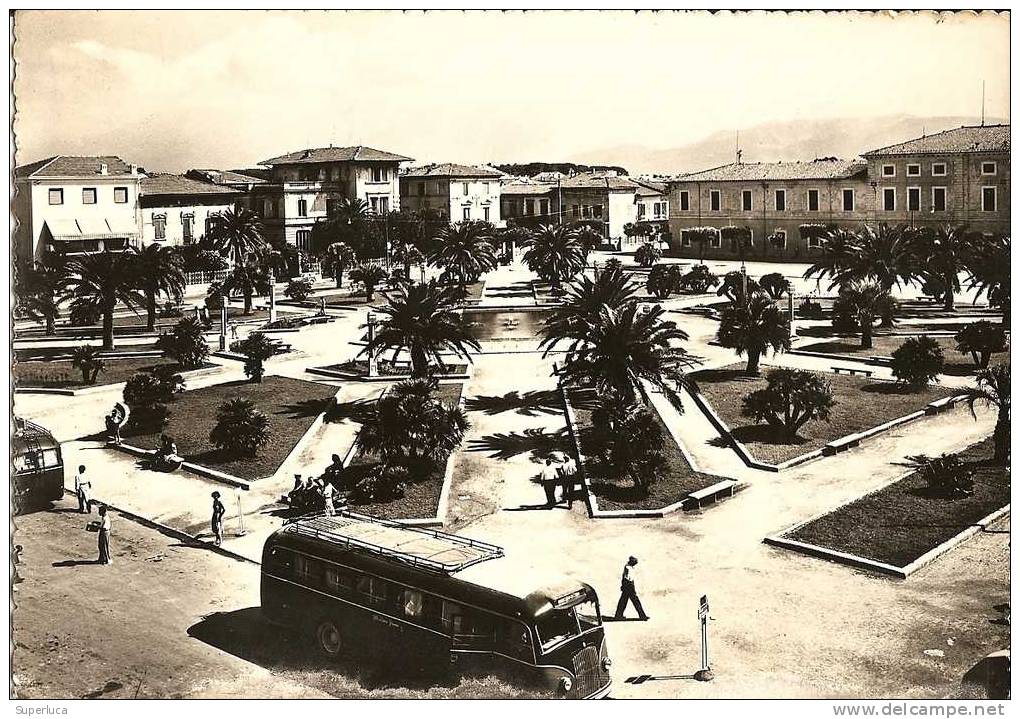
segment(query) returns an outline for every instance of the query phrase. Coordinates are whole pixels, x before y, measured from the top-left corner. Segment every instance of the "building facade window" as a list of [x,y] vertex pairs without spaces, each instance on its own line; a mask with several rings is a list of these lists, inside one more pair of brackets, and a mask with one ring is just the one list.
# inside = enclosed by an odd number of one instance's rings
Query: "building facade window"
[[810,189],[808,192],[808,210],[813,212],[819,210],[820,202],[820,197],[819,190],[815,189]]
[[471,207],[462,207],[462,219],[466,221],[471,219]]
[[191,214],[183,214],[181,219],[182,221],[182,234],[184,243],[189,244],[192,242],[193,238],[194,216]]
[[118,204],[126,204],[128,201],[128,187],[114,187],[114,202]]
[[306,229],[302,229],[296,231],[295,239],[296,247],[301,250],[310,250],[311,246],[311,230]]
[[881,173],[883,177],[895,177],[896,173],[895,169],[895,165],[890,164],[886,164],[882,166]]
[[776,248],[785,250],[787,246],[787,235],[786,230],[776,229],[772,236],[772,243]]
[[469,184],[468,182],[463,182],[462,185],[462,194],[466,196],[467,195],[468,195],[470,191]]
[[847,188],[842,190],[842,209],[846,212],[852,212],[855,208],[855,190]]
[[384,167],[373,167],[371,170],[371,181],[376,183],[389,181],[389,169]]
[[572,215],[575,219],[580,217],[580,206],[576,204],[572,205]]
[[82,203],[86,205],[91,205],[96,204],[97,200],[97,192],[96,188],[83,188],[82,193]]
[[689,233],[686,231],[681,231],[681,247],[690,247],[692,243]]
[[550,214],[549,207],[549,199],[541,199],[539,202],[539,211],[541,216],[546,217]]
[[721,211],[721,192],[718,190],[710,190],[710,207],[711,211],[717,212]]
[[997,175],[997,163],[992,161],[981,162],[981,175]]
[[383,214],[387,213],[389,209],[388,198],[387,196],[371,196],[369,199],[369,203],[371,211],[376,214]]
[[883,210],[887,212],[893,212],[896,208],[896,192],[895,188],[883,188],[882,193]]
[[932,187],[932,209],[936,212],[944,212],[946,209],[947,199],[947,188],[943,187]]
[[910,187],[907,189],[908,211],[915,212],[920,211],[920,205],[921,191],[920,187]]
[[272,200],[268,199],[263,201],[263,215],[266,217],[273,217],[274,204]]
[[715,248],[721,247],[721,232],[716,231],[710,239],[709,243],[710,247]]
[[63,205],[63,188],[50,188],[48,192],[48,205]]
[[423,196],[426,194],[427,184],[426,182],[418,182],[417,185],[417,192],[418,196]]
[[637,208],[637,219],[640,220],[644,218],[646,213],[646,207],[645,203],[638,203]]
[[982,210],[986,212],[995,212],[997,209],[997,188],[993,186],[987,186],[982,188]]
[[654,203],[653,210],[653,216],[657,219],[663,219],[667,217],[668,213],[668,203],[664,201]]
[[775,190],[775,211],[786,211],[786,193],[785,189]]
[[807,244],[808,248],[820,248],[821,246],[822,238],[816,235],[809,236]]
[[917,163],[913,163],[906,166],[906,175],[914,177],[921,175],[921,165]]
[[603,205],[599,204],[592,207],[592,211],[593,217],[597,218],[601,218],[603,215]]
[[528,199],[524,200],[524,210],[523,214],[527,216],[533,215],[535,214],[534,207],[534,199]]
[[931,167],[931,172],[932,176],[945,176],[947,173],[947,168],[946,163],[933,163]]
[[307,217],[308,207],[307,200],[303,199],[299,199],[297,205],[297,213],[299,217]]
[[154,215],[152,219],[154,231],[154,239],[158,241],[166,240],[166,219],[165,215]]
[[753,207],[753,194],[751,190],[743,190],[741,194],[742,200],[742,210],[746,212],[752,211]]
[[682,191],[679,193],[680,209],[682,211],[689,211],[689,191]]
[[490,208],[486,206],[482,208],[483,215],[483,219],[485,222],[489,222],[490,218]]

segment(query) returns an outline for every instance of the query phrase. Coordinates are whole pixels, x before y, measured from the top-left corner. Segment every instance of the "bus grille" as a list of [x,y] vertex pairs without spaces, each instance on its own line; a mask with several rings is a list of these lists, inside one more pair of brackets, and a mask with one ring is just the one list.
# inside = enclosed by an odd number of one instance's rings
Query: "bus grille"
[[599,653],[597,647],[591,646],[583,649],[573,656],[573,665],[575,676],[574,692],[576,697],[583,698],[595,693],[600,687],[599,662]]

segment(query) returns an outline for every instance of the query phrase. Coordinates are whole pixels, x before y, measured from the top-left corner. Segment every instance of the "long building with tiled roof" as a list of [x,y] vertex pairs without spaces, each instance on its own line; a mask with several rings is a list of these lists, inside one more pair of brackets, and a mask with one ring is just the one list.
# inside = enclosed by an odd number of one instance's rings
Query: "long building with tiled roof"
[[242,190],[197,179],[192,176],[168,173],[148,173],[140,182],[139,202],[140,216],[140,240],[143,245],[157,243],[173,246],[190,244],[196,242],[209,233],[214,217],[228,209],[233,209],[244,202],[246,195]]
[[435,177],[444,178],[489,178],[498,179],[503,174],[496,170],[489,168],[451,163],[440,163],[408,168],[402,172],[401,177],[410,179]]
[[864,153],[864,157],[883,155],[949,154],[964,153],[1009,152],[1010,148],[1010,125],[997,124],[995,125],[963,126],[924,136]]
[[400,205],[402,210],[410,212],[429,210],[437,212],[451,222],[480,220],[502,227],[501,206],[501,173],[493,169],[454,163],[439,163],[409,168],[400,175]]

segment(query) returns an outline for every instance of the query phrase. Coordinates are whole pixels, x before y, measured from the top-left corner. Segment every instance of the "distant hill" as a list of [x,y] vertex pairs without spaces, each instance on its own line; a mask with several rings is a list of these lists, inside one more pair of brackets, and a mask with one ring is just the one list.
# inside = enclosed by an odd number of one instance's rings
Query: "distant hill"
[[495,164],[489,165],[503,172],[513,175],[519,175],[531,177],[540,173],[557,171],[565,175],[595,171],[615,171],[621,175],[628,175],[627,170],[623,167],[613,165],[589,164],[580,164],[572,162],[530,162],[528,163],[517,163]]
[[[774,122],[739,129],[739,141],[743,160],[749,162],[806,160],[831,156],[849,158],[867,151],[913,138],[966,124],[978,124],[981,119],[970,117],[921,117],[898,115],[861,120],[847,118]],[[583,153],[569,159],[579,163],[609,163],[626,166],[636,173],[676,174],[701,170],[729,163],[735,160],[737,128],[717,131],[699,141],[675,148],[658,149],[636,144],[628,144]],[[987,118],[987,125],[1009,121],[1001,118]]]

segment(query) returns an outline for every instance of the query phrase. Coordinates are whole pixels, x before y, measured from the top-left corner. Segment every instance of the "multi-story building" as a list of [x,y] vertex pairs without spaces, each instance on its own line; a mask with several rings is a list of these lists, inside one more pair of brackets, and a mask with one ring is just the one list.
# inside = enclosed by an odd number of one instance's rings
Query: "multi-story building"
[[431,209],[436,210],[450,222],[481,220],[501,227],[500,186],[500,173],[491,169],[450,163],[445,163],[407,169],[399,178],[400,196],[400,209],[408,211]]
[[16,196],[14,202],[14,213],[18,224],[15,233],[15,256],[22,261],[38,259],[47,251],[68,254],[106,250],[122,250],[138,242],[138,195],[141,176],[137,167],[115,156],[72,156],[58,155],[18,167],[15,171]]
[[1010,125],[989,125],[985,126],[964,126],[863,153],[868,165],[868,175],[875,192],[874,217],[876,221],[914,225],[946,224],[965,225],[976,231],[1002,233],[1010,232]]
[[191,244],[208,234],[213,217],[225,210],[235,208],[245,193],[232,187],[197,180],[183,175],[151,173],[141,179],[139,196],[140,216],[140,238],[143,245],[156,242],[173,246]]
[[597,227],[601,226],[603,234],[607,239],[617,240],[624,237],[624,226],[635,222],[637,218],[637,191],[642,185],[627,177],[601,173],[580,173],[562,180],[556,188],[562,204],[564,222],[587,222]]
[[239,170],[193,169],[188,171],[184,176],[201,182],[210,183],[245,192],[250,193],[255,186],[266,184],[269,179],[270,171],[264,168],[243,171]]
[[556,184],[530,182],[510,182],[500,187],[501,217],[509,225],[530,228],[534,228],[542,224],[557,224],[559,220],[559,195]]
[[270,182],[253,185],[251,192],[251,208],[261,214],[268,239],[282,239],[300,249],[310,249],[312,225],[332,214],[338,202],[343,198],[365,200],[371,212],[381,214],[399,209],[399,187],[398,172],[402,163],[410,161],[408,157],[366,147],[356,146],[305,149],[260,162],[271,169]]

